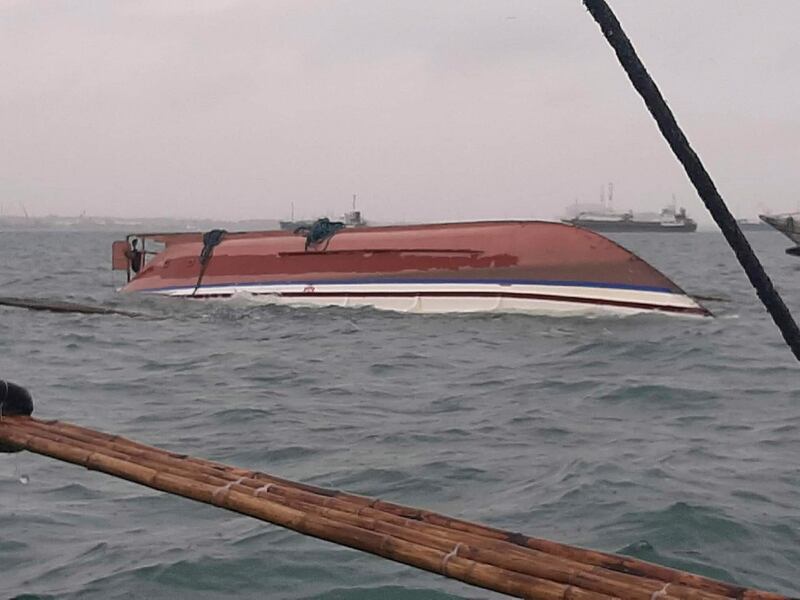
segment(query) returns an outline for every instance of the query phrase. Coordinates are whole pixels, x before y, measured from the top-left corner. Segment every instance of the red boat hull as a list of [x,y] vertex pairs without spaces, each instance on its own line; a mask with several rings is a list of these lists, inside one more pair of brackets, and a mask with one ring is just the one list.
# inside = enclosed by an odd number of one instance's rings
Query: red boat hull
[[215,249],[200,279],[202,234],[169,234],[140,236],[166,245],[122,291],[198,297],[225,296],[241,293],[268,296],[270,300],[291,303],[366,305],[419,312],[459,312],[477,310],[523,310],[531,312],[584,312],[588,311],[637,312],[648,310],[686,314],[708,315],[708,311],[689,298],[677,285],[641,259],[610,240],[588,230],[553,222],[505,221],[360,228],[341,230],[327,241],[305,250],[305,237],[285,232],[228,233]]

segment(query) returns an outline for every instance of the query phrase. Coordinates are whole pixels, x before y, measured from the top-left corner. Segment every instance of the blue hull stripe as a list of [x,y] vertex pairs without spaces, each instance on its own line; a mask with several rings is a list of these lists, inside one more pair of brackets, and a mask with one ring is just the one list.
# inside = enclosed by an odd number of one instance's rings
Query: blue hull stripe
[[[365,278],[363,279],[337,280],[298,280],[238,283],[212,284],[201,285],[199,289],[236,287],[241,288],[270,286],[303,285],[319,286],[326,285],[388,284],[421,285],[454,284],[468,285],[473,284],[491,284],[503,286],[520,285],[533,285],[571,287],[582,287],[668,293],[681,293],[662,287],[635,285],[619,283],[572,281],[536,280],[471,280],[449,279],[389,279]],[[183,286],[158,288],[141,291],[148,293],[160,293],[194,289],[193,285]]]

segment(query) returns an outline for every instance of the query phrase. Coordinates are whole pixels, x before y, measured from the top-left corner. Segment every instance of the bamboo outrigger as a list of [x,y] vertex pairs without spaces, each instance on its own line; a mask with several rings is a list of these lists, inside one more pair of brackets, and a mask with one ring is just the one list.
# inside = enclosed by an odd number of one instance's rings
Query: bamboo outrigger
[[162,450],[120,437],[66,423],[40,420],[26,415],[14,414],[0,418],[0,450],[26,450],[122,478],[148,487],[224,508],[303,533],[511,596],[539,600],[707,600],[789,600],[786,596],[742,587],[635,559],[557,543],[355,494],[311,486],[270,475]]

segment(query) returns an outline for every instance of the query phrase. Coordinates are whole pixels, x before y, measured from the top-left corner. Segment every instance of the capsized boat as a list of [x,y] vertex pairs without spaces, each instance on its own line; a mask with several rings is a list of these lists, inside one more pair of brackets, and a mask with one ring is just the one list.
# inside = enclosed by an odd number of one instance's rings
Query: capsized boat
[[[198,298],[227,297],[243,293],[266,297],[277,303],[376,307],[380,309],[424,313],[465,312],[524,312],[544,314],[627,314],[645,312],[706,316],[711,313],[655,268],[616,243],[592,231],[560,223],[536,221],[484,221],[476,222],[314,230],[302,235],[281,231],[228,233],[217,230],[207,233],[137,234],[114,243],[113,258],[114,268],[128,271],[129,281],[120,291]],[[154,243],[164,245],[157,253],[146,249]],[[141,241],[141,247],[131,246],[132,239]]]
[[789,213],[780,215],[759,215],[760,219],[783,234],[793,242],[795,243],[795,247],[787,248],[785,253],[796,256],[800,256],[800,213]]

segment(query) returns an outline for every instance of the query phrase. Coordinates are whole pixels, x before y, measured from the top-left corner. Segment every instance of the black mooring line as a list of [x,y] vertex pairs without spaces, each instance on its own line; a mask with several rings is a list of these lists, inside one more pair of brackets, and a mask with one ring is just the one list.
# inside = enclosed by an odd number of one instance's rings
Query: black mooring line
[[613,12],[604,0],[583,0],[584,5],[600,27],[603,34],[616,53],[618,59],[630,80],[643,99],[660,130],[684,168],[694,187],[733,250],[759,297],[797,359],[800,360],[800,331],[795,321],[724,202],[698,156],[693,150],[658,88],[644,66]]

